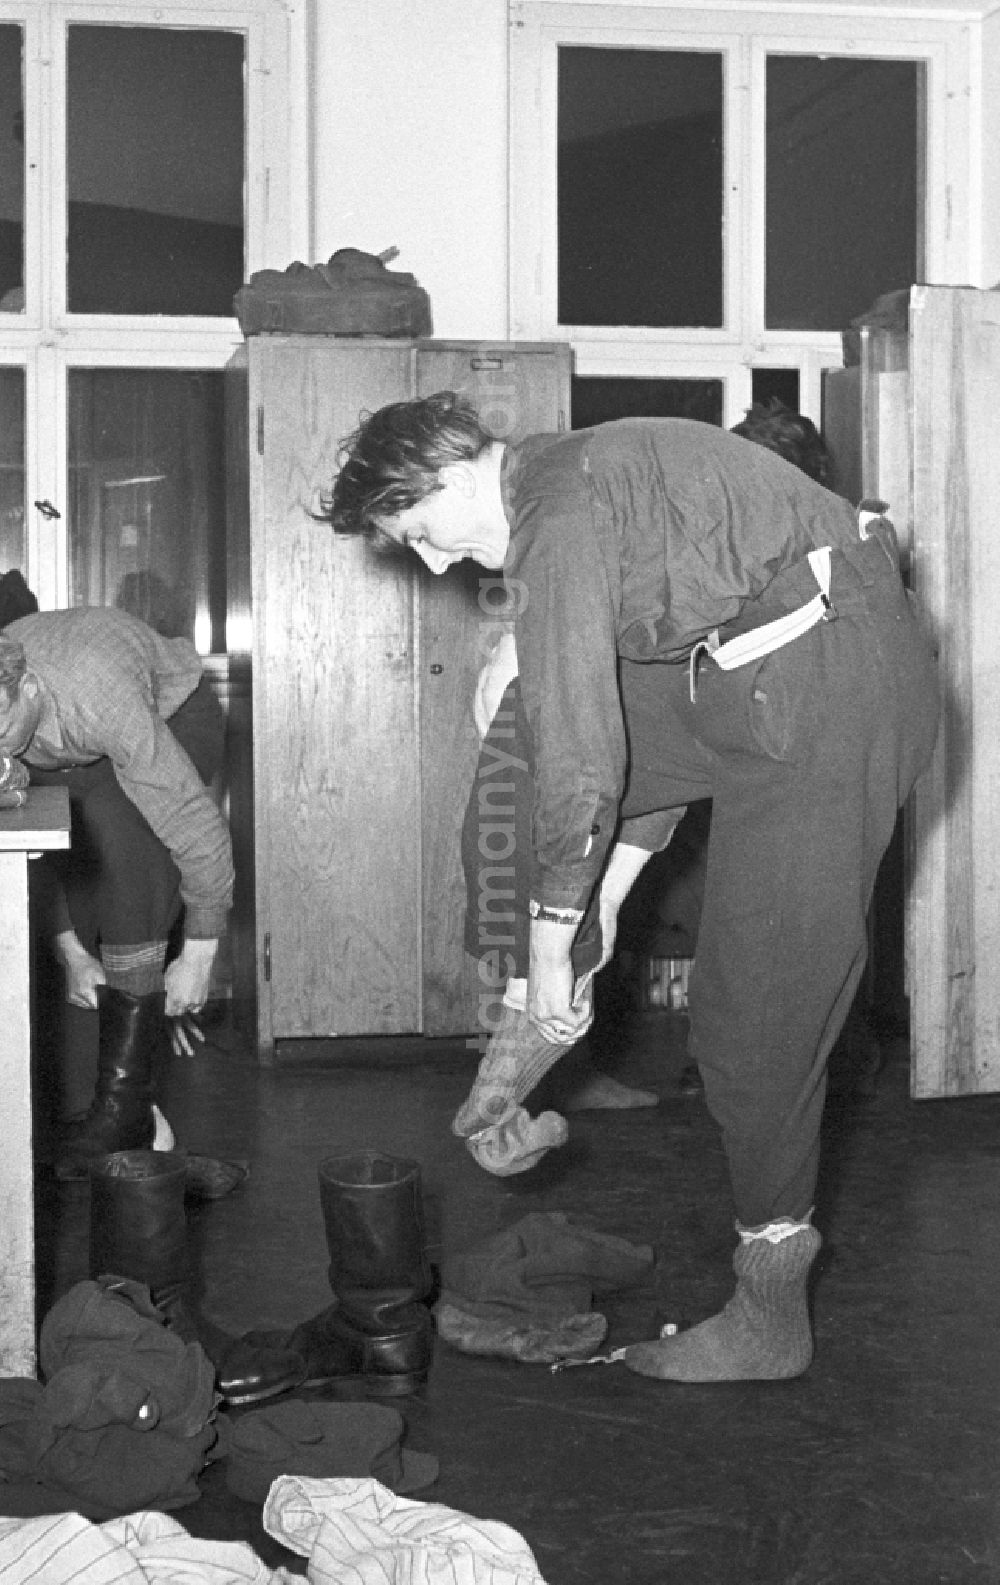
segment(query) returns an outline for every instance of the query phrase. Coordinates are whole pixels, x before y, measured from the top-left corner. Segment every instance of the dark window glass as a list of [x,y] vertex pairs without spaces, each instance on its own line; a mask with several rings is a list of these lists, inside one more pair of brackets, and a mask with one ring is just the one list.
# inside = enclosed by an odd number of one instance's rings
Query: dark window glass
[[723,384],[721,380],[581,377],[574,377],[571,383],[572,426],[575,430],[622,417],[681,417],[721,425],[723,417]]
[[223,373],[140,369],[77,369],[69,377],[71,603],[127,608],[167,636],[189,636],[202,654],[225,651],[226,566],[223,401]]
[[562,324],[662,327],[721,327],[723,320],[723,70],[719,53],[565,47],[558,51],[558,317]]
[[231,316],[233,295],[243,280],[244,96],[244,37],[239,33],[104,26],[74,26],[69,29],[67,131],[68,189],[68,304],[71,312]]
[[16,568],[25,572],[25,377],[22,368],[0,368],[0,573]]
[[885,292],[907,288],[918,280],[922,265],[919,231],[921,159],[918,143],[922,67],[915,62],[772,56],[767,61],[766,280],[766,323],[774,329],[842,330]]
[[0,24],[0,312],[23,311],[24,247],[24,126],[22,72],[22,37],[20,27]]
[[754,403],[768,404],[775,397],[793,411],[798,411],[800,382],[798,368],[777,368],[771,369],[759,368],[752,371],[752,399]]

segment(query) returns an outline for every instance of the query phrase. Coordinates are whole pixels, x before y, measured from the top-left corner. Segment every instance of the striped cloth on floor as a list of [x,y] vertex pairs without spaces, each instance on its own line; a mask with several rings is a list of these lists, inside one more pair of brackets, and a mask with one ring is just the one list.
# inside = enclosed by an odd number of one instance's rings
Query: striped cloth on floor
[[434,1585],[546,1585],[528,1545],[518,1532],[502,1522],[479,1519],[440,1504],[425,1503],[399,1496],[371,1478],[328,1480],[283,1476],[272,1484],[264,1507],[263,1526],[280,1544],[308,1558],[308,1578],[316,1585]]
[[179,1523],[161,1512],[149,1510],[96,1524],[71,1511],[26,1518],[0,1518],[0,1577],[6,1585],[168,1585],[198,1581],[208,1585],[302,1585],[301,1576],[270,1569],[247,1544],[200,1540],[192,1537]]
[[[306,1559],[310,1585],[523,1585],[545,1585],[532,1553],[519,1533],[502,1522],[478,1519],[441,1505],[401,1498],[372,1478],[328,1480],[283,1476],[272,1483],[263,1511],[265,1529],[284,1546]],[[0,1518],[0,1577],[5,1585],[221,1585],[301,1585],[302,1576],[282,1568],[271,1570],[247,1544],[202,1540],[191,1536],[176,1520],[158,1511],[143,1511],[97,1524],[71,1512],[24,1518]]]

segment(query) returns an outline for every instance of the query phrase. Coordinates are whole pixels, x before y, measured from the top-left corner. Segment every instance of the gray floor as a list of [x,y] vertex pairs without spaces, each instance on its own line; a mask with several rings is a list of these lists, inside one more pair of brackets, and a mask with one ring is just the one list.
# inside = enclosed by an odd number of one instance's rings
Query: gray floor
[[[905,1051],[890,1045],[874,1096],[840,1095],[829,1102],[818,1222],[825,1239],[815,1276],[816,1361],[804,1378],[782,1385],[684,1386],[643,1381],[618,1366],[564,1371],[465,1356],[438,1339],[429,1383],[413,1398],[400,1399],[410,1445],[438,1455],[441,1479],[422,1497],[514,1525],[530,1543],[548,1585],[903,1585],[1000,1580],[1000,1262],[1000,1101],[910,1102]],[[654,1110],[575,1114],[570,1143],[530,1175],[498,1181],[480,1171],[449,1133],[449,1119],[468,1085],[472,1061],[458,1045],[388,1041],[284,1046],[279,1068],[259,1070],[226,1024],[199,1062],[174,1062],[167,1091],[168,1114],[187,1148],[251,1158],[251,1179],[230,1198],[190,1212],[191,1248],[203,1314],[220,1329],[292,1325],[330,1302],[315,1166],[324,1155],[367,1146],[421,1162],[432,1259],[478,1242],[532,1210],[566,1211],[609,1233],[656,1246],[657,1268],[639,1287],[606,1301],[610,1346],[653,1334],[664,1319],[697,1320],[723,1303],[731,1285],[732,1213],[718,1138],[699,1094],[682,1093],[685,1019],[657,1010],[621,1024],[604,1059],[618,1076],[654,1085],[662,1099]],[[63,1188],[42,1206],[43,1269],[50,1297],[86,1273],[86,1216],[80,1190]],[[304,1567],[263,1535],[257,1509],[229,1496],[218,1465],[204,1478],[202,1500],[174,1516],[198,1534],[250,1540],[270,1562]]]

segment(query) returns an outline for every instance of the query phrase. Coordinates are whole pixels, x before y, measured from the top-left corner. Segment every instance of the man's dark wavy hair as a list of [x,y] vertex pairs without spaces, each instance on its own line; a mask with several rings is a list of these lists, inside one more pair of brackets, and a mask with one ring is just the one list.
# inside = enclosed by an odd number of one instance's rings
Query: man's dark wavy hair
[[732,432],[777,453],[820,484],[827,485],[829,473],[829,459],[825,445],[815,425],[805,416],[791,409],[775,396],[769,403],[754,403],[747,411],[745,419],[734,427]]
[[441,487],[438,472],[449,463],[475,460],[495,439],[484,427],[471,401],[452,391],[440,391],[424,398],[390,404],[362,418],[360,426],[340,443],[342,462],[325,507],[336,531],[347,533],[377,531],[380,520],[389,519],[415,505]]

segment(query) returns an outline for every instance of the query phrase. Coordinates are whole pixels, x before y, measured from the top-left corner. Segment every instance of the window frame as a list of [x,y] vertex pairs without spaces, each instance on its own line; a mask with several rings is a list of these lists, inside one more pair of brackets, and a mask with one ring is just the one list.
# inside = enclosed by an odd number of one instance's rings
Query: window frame
[[[22,27],[25,125],[24,312],[0,312],[0,365],[25,367],[26,574],[43,608],[64,607],[70,598],[66,509],[68,498],[68,377],[70,369],[96,367],[221,370],[243,340],[235,317],[73,314],[66,309],[66,37],[69,26],[83,24],[233,30],[246,35],[244,273],[308,256],[311,207],[308,125],[307,17],[304,0],[155,0],[0,0],[0,21]],[[47,520],[31,508],[35,499],[51,500],[61,517]]]
[[[801,410],[820,422],[823,369],[843,364],[839,332],[779,331],[765,324],[766,61],[769,54],[825,55],[919,61],[924,66],[924,181],[921,279],[951,284],[969,280],[975,252],[971,152],[973,46],[968,22],[902,14],[884,17],[842,11],[834,16],[761,9],[740,13],[731,4],[619,5],[557,3],[553,0],[515,0],[510,9],[509,313],[512,337],[571,341],[578,375],[722,379],[726,425],[740,421],[751,400],[752,370],[763,366],[799,369]],[[557,53],[560,46],[710,50],[723,54],[724,185],[724,305],[722,329],[562,325],[557,318]]]

